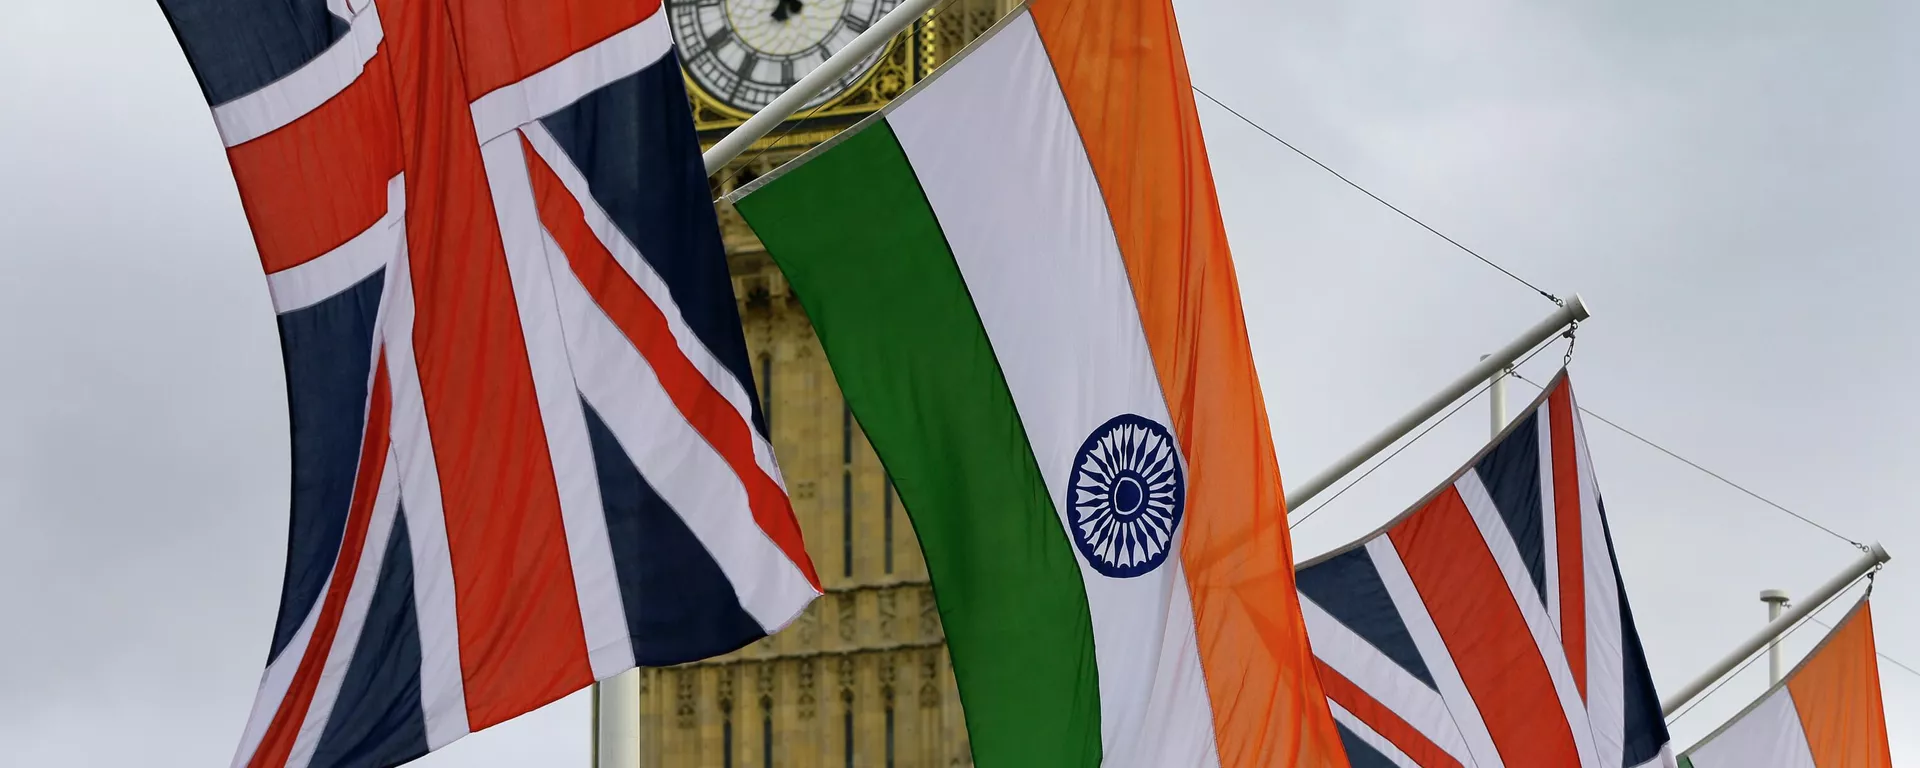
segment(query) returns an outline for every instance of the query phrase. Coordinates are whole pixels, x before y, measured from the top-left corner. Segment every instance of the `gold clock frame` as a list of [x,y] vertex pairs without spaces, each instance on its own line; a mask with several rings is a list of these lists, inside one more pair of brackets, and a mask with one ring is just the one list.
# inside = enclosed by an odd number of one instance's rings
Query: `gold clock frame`
[[[889,42],[877,62],[846,91],[818,107],[803,111],[793,121],[805,126],[794,132],[808,132],[806,128],[828,129],[828,125],[808,126],[813,123],[848,123],[879,109],[927,75],[957,48],[943,38],[955,37],[957,23],[965,19],[948,19],[936,9],[926,13],[904,34]],[[696,129],[705,139],[738,126],[753,114],[726,104],[709,93],[683,70],[683,76],[691,103]]]

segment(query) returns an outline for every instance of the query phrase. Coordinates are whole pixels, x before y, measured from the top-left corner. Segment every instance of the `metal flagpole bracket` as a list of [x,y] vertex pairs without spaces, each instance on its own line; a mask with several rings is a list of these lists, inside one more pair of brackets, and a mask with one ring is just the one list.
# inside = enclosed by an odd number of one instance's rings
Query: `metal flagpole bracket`
[[855,67],[942,0],[905,0],[865,31],[724,137],[702,155],[706,171],[710,176],[739,156],[749,147],[799,110],[812,98]]
[[1504,347],[1489,355],[1446,387],[1312,478],[1286,491],[1287,511],[1292,512],[1407,434],[1494,375],[1512,368],[1520,357],[1590,315],[1581,297],[1575,293],[1564,304]]
[[1824,605],[1861,578],[1869,575],[1892,558],[1879,543],[1873,543],[1859,558],[1793,606],[1698,677],[1662,702],[1662,715],[1668,718],[1711,685],[1761,649],[1766,647],[1810,614]]

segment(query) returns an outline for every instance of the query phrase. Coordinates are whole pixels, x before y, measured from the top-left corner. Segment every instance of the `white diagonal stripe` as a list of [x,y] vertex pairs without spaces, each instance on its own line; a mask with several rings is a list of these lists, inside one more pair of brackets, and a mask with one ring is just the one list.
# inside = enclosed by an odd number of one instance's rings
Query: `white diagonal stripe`
[[413,346],[415,306],[408,253],[403,249],[388,275],[382,329],[392,394],[392,437],[415,572],[414,589],[422,656],[421,695],[429,750],[437,749],[469,733],[460,650],[456,592],[437,466]]
[[496,89],[473,102],[471,110],[478,139],[484,144],[513,130],[568,106],[587,94],[652,65],[670,52],[673,44],[663,5],[661,10],[638,23],[566,58],[522,80]]
[[571,270],[560,247],[548,237],[548,252],[554,289],[579,392],[601,417],[644,479],[702,542],[730,582],[743,609],[770,634],[791,623],[817,594],[806,577],[756,522],[743,481],[679,410],[647,361],[593,299]]
[[1408,756],[1389,740],[1375,731],[1363,721],[1329,697],[1327,701],[1334,720],[1345,727],[1399,768],[1422,768],[1412,758]]
[[291,73],[265,86],[213,108],[214,119],[225,146],[233,147],[263,136],[291,123],[315,109],[342,91],[361,75],[367,63],[376,53],[383,39],[383,32],[377,8],[370,4],[352,18],[348,33],[319,55]]
[[404,174],[391,177],[387,186],[388,207],[386,213],[369,228],[338,247],[309,261],[267,275],[268,286],[276,313],[283,314],[310,306],[348,289],[395,260],[406,239]]
[[1543,596],[1551,623],[1557,632],[1564,625],[1562,621],[1558,540],[1551,432],[1550,402],[1542,402],[1535,414],[1536,423],[1542,523],[1542,551],[1546,592]]
[[1598,754],[1608,767],[1622,764],[1625,744],[1625,674],[1623,658],[1623,628],[1620,616],[1619,585],[1599,506],[1599,497],[1578,408],[1569,393],[1579,491],[1586,620],[1586,705]]
[[[239,747],[232,764],[233,768],[241,768],[249,763],[261,743],[290,687],[291,682],[311,641],[317,618],[324,600],[316,600],[299,627],[288,643],[264,672]],[[330,588],[332,577],[329,567],[329,576],[322,586],[319,594],[324,596]]]
[[706,346],[686,322],[666,283],[593,197],[588,182],[547,130],[537,122],[526,126],[521,133],[580,205],[587,225],[624,271],[664,315],[676,345],[713,388],[724,397],[741,419],[749,424],[756,464],[785,491],[785,486],[770,444],[752,425],[752,406],[754,395]]
[[395,513],[398,500],[398,483],[393,453],[389,450],[383,463],[382,474],[351,585],[313,695],[285,764],[286,768],[305,768],[310,762],[333,712],[340,689],[353,661],[379,581],[390,537],[396,523]]
[[634,651],[607,525],[596,466],[550,274],[548,243],[540,220],[519,136],[511,133],[481,147],[500,232],[551,465],[557,487],[575,594],[594,679],[604,679],[634,666]]
[[1315,657],[1340,674],[1462,764],[1471,765],[1473,761],[1464,739],[1440,693],[1429,687],[1302,593],[1300,603]]
[[1526,564],[1499,511],[1485,487],[1477,471],[1468,471],[1453,484],[1504,578],[1509,594],[1522,616],[1551,679],[1582,764],[1588,768],[1618,768],[1618,761],[1601,764],[1595,748],[1592,730],[1587,721],[1587,714],[1557,630],[1550,622]]
[[1504,764],[1486,724],[1447,647],[1388,534],[1370,539],[1365,546],[1374,563],[1384,585],[1447,704],[1474,759],[1469,763],[1479,768],[1502,768]]

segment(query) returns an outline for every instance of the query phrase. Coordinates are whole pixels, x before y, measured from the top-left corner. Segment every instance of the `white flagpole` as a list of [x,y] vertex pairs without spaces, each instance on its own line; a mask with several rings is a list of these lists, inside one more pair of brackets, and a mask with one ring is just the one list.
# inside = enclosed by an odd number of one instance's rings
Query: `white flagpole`
[[592,705],[593,760],[596,768],[640,768],[640,730],[639,669],[630,669],[593,686]]
[[707,173],[711,175],[740,155],[755,141],[763,137],[796,112],[810,99],[847,73],[941,0],[904,0],[872,26],[834,54],[705,152],[703,158]]
[[[1781,590],[1770,589],[1760,592],[1760,600],[1767,605],[1769,623],[1776,621],[1789,602],[1789,595]],[[1783,655],[1778,639],[1768,645],[1769,663],[1769,686],[1779,683],[1783,674]]]
[[[1506,379],[1510,368],[1502,367],[1495,372],[1489,382],[1490,435],[1496,439],[1505,427],[1508,421],[1507,410],[1507,394]],[[1490,355],[1483,355],[1480,360],[1486,360]]]
[[1520,356],[1556,335],[1568,326],[1591,316],[1579,295],[1575,294],[1561,307],[1504,347],[1490,355],[1439,392],[1312,478],[1286,491],[1288,511],[1292,512],[1435,415],[1495,374],[1513,366]]
[[1662,702],[1662,716],[1671,717],[1677,710],[1759,650],[1773,642],[1801,620],[1825,604],[1870,571],[1890,560],[1890,556],[1880,544],[1875,543],[1855,561],[1744,642],[1698,677]]

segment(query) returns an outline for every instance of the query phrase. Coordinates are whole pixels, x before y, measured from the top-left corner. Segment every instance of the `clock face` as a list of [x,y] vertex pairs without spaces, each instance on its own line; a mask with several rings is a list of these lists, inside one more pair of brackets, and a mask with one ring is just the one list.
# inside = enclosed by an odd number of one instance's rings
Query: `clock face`
[[[673,0],[670,6],[672,29],[684,66],[695,82],[708,94],[742,111],[757,112],[891,10],[899,0]],[[879,60],[878,51],[809,101],[803,109],[819,105],[851,87]]]

